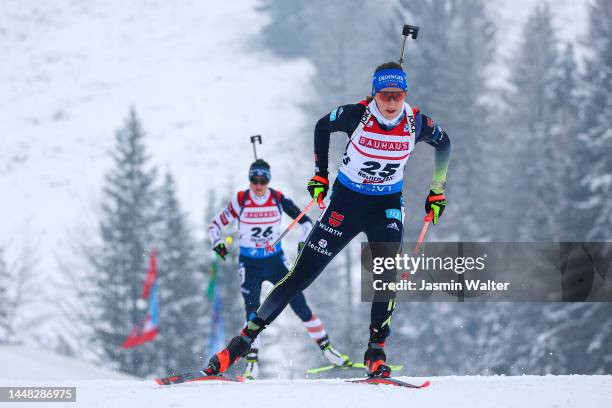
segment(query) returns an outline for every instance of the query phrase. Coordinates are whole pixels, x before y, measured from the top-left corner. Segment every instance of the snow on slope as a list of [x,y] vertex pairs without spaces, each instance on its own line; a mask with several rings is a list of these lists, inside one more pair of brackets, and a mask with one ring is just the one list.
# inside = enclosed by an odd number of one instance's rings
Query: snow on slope
[[0,383],[4,381],[9,384],[13,381],[34,381],[38,382],[55,381],[92,380],[98,379],[109,380],[133,380],[134,377],[121,373],[112,371],[95,365],[38,348],[19,345],[0,345]]
[[[77,403],[64,404],[68,407],[106,408],[163,407],[183,408],[206,407],[263,407],[267,408],[312,407],[322,408],[399,407],[415,408],[419,407],[520,408],[574,407],[597,408],[608,407],[612,396],[612,376],[568,376],[476,377],[454,377],[434,377],[429,388],[421,390],[359,384],[349,384],[340,380],[298,380],[294,381],[264,380],[241,384],[188,383],[169,387],[160,387],[149,381],[97,381],[39,382],[9,381],[0,379],[0,386],[52,385],[76,386]],[[404,380],[417,382],[423,379],[400,377]]]
[[[252,152],[247,136],[258,133],[264,134],[263,152],[277,165],[288,160],[277,146],[288,146],[283,142],[302,124],[294,95],[301,95],[310,70],[306,62],[286,62],[253,48],[253,40],[264,21],[254,10],[255,2],[204,2],[193,0],[176,3],[161,0],[82,2],[64,0],[52,2],[7,0],[0,9],[0,116],[0,225],[0,245],[10,243],[28,225],[32,236],[40,243],[43,257],[52,256],[67,231],[97,208],[104,173],[110,166],[108,151],[114,144],[114,132],[122,123],[131,104],[135,106],[149,135],[147,142],[155,162],[164,170],[167,166],[176,176],[182,201],[196,222],[201,220],[206,189],[215,188],[225,193],[229,181],[244,183]],[[281,131],[273,122],[279,118],[289,118]]]
[[[232,383],[198,382],[161,387],[148,380],[140,380],[80,361],[35,348],[22,346],[0,346],[0,386],[77,386],[77,403],[53,403],[54,407],[120,408],[157,407],[189,408],[200,407],[284,407],[351,408],[384,406],[403,407],[465,407],[474,408],[539,407],[586,407],[590,408],[607,407],[612,397],[612,376],[528,376],[514,377],[492,376],[468,376],[432,377],[430,388],[421,390],[347,383],[340,379],[320,380],[261,380],[239,384]],[[426,378],[397,377],[402,380],[418,384]],[[18,405],[38,407],[40,403]]]

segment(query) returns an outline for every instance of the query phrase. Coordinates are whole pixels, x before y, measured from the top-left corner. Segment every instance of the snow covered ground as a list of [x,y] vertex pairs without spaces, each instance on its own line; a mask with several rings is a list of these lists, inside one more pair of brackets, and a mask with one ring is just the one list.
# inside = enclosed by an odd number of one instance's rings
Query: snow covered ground
[[[165,387],[159,386],[150,381],[90,380],[25,382],[0,379],[0,386],[16,385],[77,386],[77,403],[65,403],[66,407],[100,407],[126,408],[143,407],[152,408],[161,407],[184,408],[205,407],[284,407],[350,408],[387,406],[416,408],[421,407],[467,407],[474,408],[539,407],[586,407],[590,408],[607,407],[612,399],[612,376],[568,376],[476,377],[453,377],[431,377],[432,384],[429,388],[420,390],[361,384],[350,384],[340,380],[264,380],[241,384],[229,383],[191,383]],[[423,379],[399,377],[404,380],[416,382]],[[19,404],[23,407],[29,404]]]
[[40,382],[51,381],[92,380],[98,379],[109,380],[129,380],[136,378],[125,374],[112,371],[94,364],[67,357],[45,350],[30,346],[16,345],[1,345],[0,350],[0,381],[33,381]]
[[[312,407],[323,408],[392,406],[397,407],[468,407],[472,408],[539,407],[608,407],[612,397],[612,376],[523,376],[519,377],[481,376],[432,377],[430,388],[419,390],[394,387],[347,383],[340,379],[326,380],[261,380],[239,384],[234,383],[196,382],[162,387],[149,380],[141,380],[100,367],[94,364],[58,355],[48,351],[26,346],[0,346],[0,386],[71,386],[77,388],[77,403],[54,403],[52,407],[111,407],[115,408],[158,407],[186,408],[203,407],[284,407]],[[412,383],[421,383],[425,378],[397,377]],[[19,407],[33,406],[40,407],[41,403],[29,404],[20,402]]]

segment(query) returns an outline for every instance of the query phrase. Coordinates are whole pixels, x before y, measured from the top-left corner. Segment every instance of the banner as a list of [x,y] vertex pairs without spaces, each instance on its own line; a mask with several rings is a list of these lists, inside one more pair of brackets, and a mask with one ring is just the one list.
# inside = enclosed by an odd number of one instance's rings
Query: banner
[[138,301],[142,304],[148,306],[148,310],[145,319],[134,326],[127,338],[121,346],[126,349],[138,346],[155,339],[159,331],[158,310],[158,290],[156,278],[157,278],[157,252],[153,249],[150,259],[150,264],[141,295]]

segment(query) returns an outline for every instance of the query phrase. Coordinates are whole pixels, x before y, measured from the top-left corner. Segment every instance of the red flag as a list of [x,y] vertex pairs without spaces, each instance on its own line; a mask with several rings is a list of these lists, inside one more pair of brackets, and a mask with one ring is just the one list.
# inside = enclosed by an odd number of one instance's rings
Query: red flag
[[141,299],[147,300],[148,306],[148,311],[144,320],[135,325],[122,345],[123,348],[129,348],[137,346],[153,340],[157,335],[159,331],[158,310],[158,302],[156,276],[157,256],[153,249],[150,260],[150,266],[143,287]]

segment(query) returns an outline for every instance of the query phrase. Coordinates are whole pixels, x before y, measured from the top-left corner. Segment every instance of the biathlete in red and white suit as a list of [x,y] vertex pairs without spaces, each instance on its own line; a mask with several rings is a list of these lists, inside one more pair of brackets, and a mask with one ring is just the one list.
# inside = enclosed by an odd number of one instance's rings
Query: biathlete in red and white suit
[[[450,154],[450,141],[448,135],[427,116],[405,103],[407,86],[405,73],[399,64],[390,61],[376,68],[372,81],[372,96],[360,103],[341,106],[319,120],[315,128],[315,175],[308,184],[308,190],[314,199],[321,200],[328,192],[328,156],[330,133],[345,132],[349,138],[327,208],[320,216],[290,272],[272,291],[238,336],[233,338],[228,346],[211,358],[205,372],[211,375],[224,371],[245,353],[259,333],[274,320],[296,294],[308,287],[345,245],[360,232],[365,232],[370,243],[392,243],[385,245],[372,245],[372,257],[394,257],[401,248],[402,243],[404,214],[402,194],[405,163],[419,142],[423,141],[435,148],[435,160],[433,180],[425,205],[425,213],[433,213],[433,224],[437,223],[446,205],[444,190]],[[372,301],[369,342],[364,358],[367,374],[372,377],[388,377],[392,371],[386,363],[384,345],[390,331],[391,318],[395,304],[394,293],[386,293],[388,301]],[[395,281],[395,271],[389,271],[383,280]]]
[[[300,213],[300,209],[280,191],[267,187],[271,177],[270,166],[264,160],[259,159],[252,164],[249,171],[250,188],[235,194],[225,208],[214,218],[209,226],[209,236],[215,252],[224,260],[228,250],[221,236],[221,231],[235,219],[238,223],[240,248],[239,263],[239,273],[241,281],[241,290],[244,301],[247,320],[256,316],[256,311],[259,307],[262,283],[266,280],[276,285],[288,272],[288,262],[283,252],[280,241],[271,251],[266,249],[267,244],[275,241],[280,235],[281,220],[283,212],[295,219]],[[334,365],[344,365],[350,363],[349,358],[332,347],[329,338],[321,321],[310,309],[301,290],[289,301],[289,305],[302,321],[309,335],[318,345],[327,359]],[[258,359],[259,341],[253,341],[246,357],[247,365],[244,376],[248,378],[256,378],[258,371]],[[304,241],[312,229],[312,221],[307,215],[299,220],[302,229]],[[303,246],[304,242],[300,242],[299,249]]]

